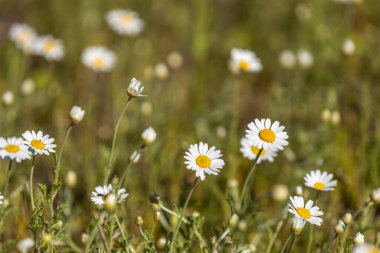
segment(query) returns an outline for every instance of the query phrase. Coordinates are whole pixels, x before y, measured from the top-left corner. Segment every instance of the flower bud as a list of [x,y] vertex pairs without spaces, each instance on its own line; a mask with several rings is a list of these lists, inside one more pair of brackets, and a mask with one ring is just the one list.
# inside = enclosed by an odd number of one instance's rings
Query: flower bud
[[145,145],[149,145],[153,143],[155,140],[157,135],[155,131],[152,127],[148,127],[150,128],[145,129],[142,134],[141,136],[143,141]]
[[183,62],[183,58],[181,54],[178,52],[171,52],[167,57],[167,61],[169,66],[174,69],[177,69],[182,66]]
[[19,252],[24,253],[31,252],[29,251],[33,248],[34,244],[34,240],[33,239],[28,237],[28,238],[23,239],[18,242],[16,248],[17,246],[17,250],[19,250]]
[[22,82],[20,90],[21,94],[24,96],[30,95],[34,90],[35,89],[35,85],[33,80],[28,78],[29,79],[26,79]]
[[376,188],[378,189],[373,190],[371,194],[371,200],[376,204],[380,204],[380,188]]
[[356,47],[354,42],[350,39],[346,39],[343,43],[342,47],[342,51],[345,55],[350,56],[354,54]]
[[161,216],[161,212],[160,211],[156,211],[154,217],[154,219],[157,223],[159,221]]
[[75,172],[71,170],[69,171],[68,171],[65,178],[65,182],[68,187],[72,188],[76,186],[77,182],[77,176]]
[[294,235],[299,235],[302,231],[306,223],[307,222],[303,219],[295,217],[294,219],[293,217],[292,228],[292,233],[294,233]]
[[142,154],[138,151],[134,151],[131,155],[130,157],[130,161],[134,164],[138,163],[140,159],[141,155]]
[[142,217],[141,216],[137,216],[136,220],[135,221],[136,225],[138,226],[142,226],[144,222]]
[[335,231],[337,234],[341,234],[344,230],[345,226],[345,223],[341,220],[340,219],[338,223],[335,227]]
[[85,112],[81,107],[74,105],[71,110],[69,116],[73,124],[77,124],[81,122],[83,120],[85,113]]
[[86,243],[90,237],[87,233],[82,233],[81,238],[82,243]]
[[161,63],[156,64],[155,69],[155,74],[157,78],[162,80],[166,79],[169,75],[169,70],[165,63],[159,62]]
[[365,242],[364,239],[364,235],[359,232],[358,232],[355,237],[354,241],[355,245],[363,244]]
[[339,111],[333,111],[331,115],[331,120],[332,124],[336,126],[337,125],[339,125],[341,119]]
[[296,57],[294,53],[292,51],[288,50],[285,50],[281,52],[279,56],[279,62],[282,67],[286,69],[292,69],[295,67],[296,63]]
[[12,91],[8,90],[4,92],[2,96],[2,104],[5,106],[11,106],[13,104],[14,100],[14,95]]
[[330,121],[331,117],[331,113],[329,109],[328,110],[327,108],[323,110],[321,116],[322,119],[325,123]]
[[157,248],[160,249],[164,249],[166,245],[167,241],[165,237],[161,237],[157,240],[156,245],[157,243]]
[[50,244],[52,242],[53,238],[51,234],[50,233],[46,233],[44,232],[43,231],[42,238],[43,243],[48,244]]
[[302,196],[303,194],[303,190],[302,186],[296,186],[295,190],[295,194],[299,196]]
[[288,198],[289,194],[288,187],[286,185],[278,184],[274,186],[272,190],[273,199],[280,202],[286,200]]
[[349,214],[348,212],[343,216],[343,220],[345,224],[349,224],[352,220],[352,216],[350,212]]
[[229,225],[230,227],[234,227],[238,222],[239,220],[239,216],[235,213],[230,217],[229,221]]

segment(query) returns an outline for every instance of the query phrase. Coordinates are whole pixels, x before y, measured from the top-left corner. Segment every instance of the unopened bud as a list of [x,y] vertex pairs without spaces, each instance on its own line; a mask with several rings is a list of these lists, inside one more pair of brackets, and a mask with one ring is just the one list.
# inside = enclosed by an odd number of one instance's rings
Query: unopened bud
[[13,104],[14,100],[14,96],[12,91],[8,90],[4,92],[2,96],[2,104],[5,106],[9,106]]
[[239,220],[239,216],[235,213],[230,217],[229,221],[229,225],[230,227],[234,227],[238,222]]
[[343,216],[343,220],[345,224],[348,224],[352,221],[352,217],[351,213],[347,213]]
[[335,231],[337,234],[341,234],[344,230],[345,226],[345,223],[341,220],[340,219],[338,223],[335,227]]
[[354,242],[356,245],[363,244],[365,242],[364,237],[364,235],[359,232],[358,232],[355,237]]
[[154,219],[157,223],[159,221],[161,216],[161,212],[157,211],[156,210],[154,217]]
[[142,226],[144,222],[142,217],[140,216],[138,216],[135,221],[136,225],[138,226]]
[[65,182],[68,187],[72,188],[76,186],[77,182],[77,176],[75,172],[70,170],[71,171],[68,171],[65,178]]

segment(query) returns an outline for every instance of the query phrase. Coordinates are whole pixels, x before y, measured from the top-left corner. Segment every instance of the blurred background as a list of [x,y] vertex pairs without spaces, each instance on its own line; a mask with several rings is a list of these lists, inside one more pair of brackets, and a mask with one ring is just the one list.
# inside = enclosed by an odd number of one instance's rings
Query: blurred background
[[[247,124],[257,118],[269,118],[280,121],[286,128],[290,144],[272,163],[262,162],[259,167],[251,194],[260,208],[254,219],[267,220],[278,214],[297,185],[302,185],[305,172],[318,168],[333,173],[338,180],[338,187],[332,194],[322,194],[321,209],[327,212],[323,230],[332,232],[337,219],[347,211],[354,210],[363,203],[371,190],[379,185],[380,145],[379,117],[380,75],[380,0],[323,0],[265,0],[197,0],[193,1],[153,0],[126,1],[82,0],[51,1],[41,0],[0,0],[0,95],[10,89],[15,97],[11,104],[5,101],[0,108],[0,136],[20,136],[25,130],[41,130],[55,138],[59,147],[69,122],[68,113],[75,103],[86,110],[85,120],[75,127],[63,153],[61,180],[65,181],[67,171],[75,171],[78,184],[71,186],[64,184],[57,201],[68,200],[67,223],[75,241],[79,241],[80,234],[84,232],[95,208],[89,197],[94,187],[103,183],[103,170],[107,163],[115,120],[120,113],[127,98],[126,90],[132,77],[143,81],[145,98],[133,99],[121,124],[116,146],[116,157],[113,174],[120,176],[127,164],[130,154],[141,145],[141,132],[150,125],[158,132],[157,142],[143,151],[142,158],[132,169],[125,186],[130,195],[124,207],[132,235],[135,228],[133,222],[137,215],[143,216],[149,226],[153,219],[153,212],[148,196],[155,191],[168,206],[182,203],[195,175],[185,168],[183,156],[189,145],[201,141],[214,145],[222,151],[226,164],[219,176],[210,176],[197,187],[189,206],[189,214],[195,210],[206,217],[205,236],[212,236],[212,226],[217,227],[231,214],[225,196],[228,186],[235,182],[243,183],[251,163],[239,153],[240,140],[244,135]],[[65,57],[59,62],[50,62],[39,56],[26,55],[15,47],[8,37],[9,26],[17,22],[26,23],[35,28],[38,34],[50,34],[62,40],[65,48]],[[105,21],[105,13],[116,8],[130,9],[137,12],[146,24],[142,33],[134,37],[123,37],[112,31]],[[92,45],[103,45],[116,53],[117,61],[114,69],[108,73],[97,74],[83,65],[80,58],[84,49]],[[264,70],[257,74],[248,73],[234,75],[227,69],[232,47],[253,50],[262,62]],[[6,237],[21,238],[29,235],[25,227],[28,221],[28,194],[23,191],[11,202],[25,209],[15,210],[15,219],[8,219]],[[36,161],[35,181],[50,185],[53,177],[53,157],[42,157]],[[27,161],[17,165],[15,176],[11,183],[11,191],[26,183],[31,163]],[[33,83],[30,92],[25,92],[25,79]],[[264,229],[265,223],[261,226],[250,231],[256,239],[254,231]],[[5,174],[7,163],[1,162],[1,168]]]

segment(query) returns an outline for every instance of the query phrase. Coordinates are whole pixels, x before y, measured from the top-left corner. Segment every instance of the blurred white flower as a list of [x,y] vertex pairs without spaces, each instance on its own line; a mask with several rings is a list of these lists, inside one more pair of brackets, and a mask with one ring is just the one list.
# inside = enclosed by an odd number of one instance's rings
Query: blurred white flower
[[302,186],[296,186],[295,190],[295,194],[301,196],[303,195],[303,190]]
[[320,226],[322,222],[322,218],[318,217],[323,215],[323,212],[319,210],[319,206],[313,206],[314,201],[310,200],[305,205],[303,197],[299,196],[293,196],[295,197],[290,197],[291,203],[288,210],[291,213],[295,215],[295,217],[301,218],[310,223],[313,224]]
[[143,92],[144,88],[145,87],[141,85],[141,81],[137,80],[136,78],[132,78],[132,79],[129,85],[127,90],[127,94],[131,97],[133,97],[146,96],[141,94]]
[[2,104],[5,106],[9,106],[13,104],[14,100],[14,95],[12,91],[8,90],[4,92],[2,96]]
[[226,137],[227,133],[227,131],[225,127],[223,126],[218,126],[216,129],[216,134],[218,138],[223,139]]
[[[91,200],[97,205],[102,205],[106,204],[106,202],[108,195],[112,194],[116,194],[111,184],[107,185],[101,186],[97,186],[93,192],[91,194]],[[125,201],[129,194],[128,194],[124,188],[122,188],[118,190],[117,195],[117,203],[121,203]]]
[[83,52],[81,58],[82,63],[89,68],[95,71],[96,72],[109,72],[114,66],[116,61],[116,57],[115,53],[106,48],[102,46],[90,46],[92,47],[87,47]]
[[126,9],[115,9],[108,12],[107,13],[105,18],[107,23],[111,29],[120,35],[135,36],[139,34],[143,29],[144,28],[144,24],[143,20],[141,20],[136,12]]
[[149,145],[153,143],[155,140],[157,135],[155,130],[151,127],[150,127],[146,129],[145,129],[142,134],[141,137],[145,145]]
[[364,244],[365,240],[364,239],[364,235],[359,232],[355,235],[354,241],[355,245],[357,245]]
[[109,193],[105,200],[105,206],[107,210],[111,211],[116,207],[117,201],[117,196],[115,194],[111,193],[110,195]]
[[169,54],[167,57],[167,61],[169,66],[174,69],[177,69],[182,66],[183,62],[183,56],[178,52],[175,51],[170,53]]
[[246,130],[246,138],[253,142],[259,149],[270,150],[276,151],[277,150],[283,150],[284,146],[288,146],[288,142],[285,140],[288,139],[288,134],[284,131],[285,127],[280,125],[278,121],[273,122],[272,124],[271,120],[267,118],[268,119],[256,119],[252,122],[248,124],[248,130]]
[[321,114],[321,117],[324,122],[329,122],[331,118],[331,114],[330,110],[326,108],[326,109],[323,110]]
[[3,197],[2,193],[0,193],[0,205],[4,204],[3,203],[4,195]]
[[39,55],[45,58],[49,61],[57,61],[61,60],[64,56],[65,52],[63,44],[61,40],[55,38],[51,35],[47,35],[45,36],[37,37],[34,44],[34,51],[36,55]]
[[9,37],[11,41],[15,43],[16,47],[20,49],[25,53],[32,53],[33,51],[33,47],[37,35],[34,29],[30,26],[26,24],[22,23],[16,23],[11,26],[9,32]]
[[339,111],[333,111],[331,115],[331,123],[336,126],[337,125],[339,125],[341,120],[340,114]]
[[34,245],[34,243],[33,239],[28,237],[28,238],[23,239],[18,242],[16,248],[17,246],[17,250],[21,253],[26,253],[31,252]]
[[[260,149],[255,145],[253,141],[250,140],[245,137],[243,137],[240,142],[241,146],[240,151],[242,153],[243,157],[247,158],[250,160],[254,160],[259,152]],[[267,161],[272,162],[274,161],[274,157],[278,156],[277,155],[276,151],[270,150],[265,150],[265,149],[261,152],[260,156],[257,161],[257,164],[261,163],[261,161]]]
[[242,72],[240,71],[247,72],[251,72],[256,73],[261,71],[263,67],[260,60],[253,51],[242,49],[236,48],[231,49],[231,54],[229,63],[229,67],[232,73],[235,74],[239,74]]
[[139,162],[139,161],[141,157],[141,153],[138,151],[133,151],[133,152],[130,157],[130,161],[133,163],[135,163]]
[[33,80],[29,78],[26,79],[22,82],[20,90],[22,95],[26,96],[30,94],[34,91],[35,87],[35,84]]
[[295,54],[290,50],[285,50],[281,52],[279,56],[279,62],[282,67],[286,69],[292,69],[295,67],[297,60]]
[[299,49],[297,52],[297,57],[299,64],[302,69],[307,69],[313,66],[314,62],[314,58],[312,54],[309,50],[303,49]]
[[353,249],[352,253],[380,253],[380,249],[373,245],[372,244],[364,243],[365,244],[360,244],[355,246]]
[[302,219],[304,218],[295,217],[293,218],[292,227],[292,231],[295,235],[299,235],[302,231],[306,223],[306,220]]
[[274,200],[281,202],[287,199],[289,195],[289,191],[287,186],[282,184],[277,184],[273,186],[272,191],[272,196]]
[[362,0],[331,0],[334,2],[342,4],[354,4],[352,3],[359,4],[360,4],[364,1]]
[[65,180],[66,185],[70,187],[71,188],[73,188],[77,183],[77,175],[74,171],[70,170],[71,171],[68,171],[66,175]]
[[315,170],[305,175],[304,179],[305,181],[305,185],[318,191],[332,191],[337,184],[337,180],[332,180],[333,178],[333,174],[325,172],[322,173],[320,170]]
[[208,145],[209,144],[200,142],[199,144],[194,144],[189,147],[188,151],[184,157],[186,159],[185,163],[187,168],[196,172],[196,176],[203,180],[205,179],[205,174],[209,174],[218,175],[221,170],[225,164],[223,160],[221,159],[222,155],[220,151],[213,146],[210,149]]
[[345,224],[349,224],[352,220],[352,214],[348,212],[343,216],[343,222],[344,220]]
[[169,75],[169,70],[166,64],[162,62],[160,62],[156,64],[155,67],[154,72],[155,70],[155,74],[157,78],[162,80],[166,79]]
[[341,234],[344,230],[345,226],[345,223],[341,220],[339,220],[337,225],[335,227],[335,231],[337,234]]
[[48,155],[51,153],[55,153],[55,149],[56,145],[52,143],[54,143],[54,138],[50,138],[50,136],[48,135],[44,135],[42,131],[38,131],[37,133],[34,131],[26,131],[26,132],[22,134],[22,135],[25,140],[24,139],[24,144],[28,146],[28,150],[34,155],[37,154],[41,154]]
[[79,123],[83,120],[85,113],[85,112],[81,107],[74,105],[71,110],[69,116],[71,120],[74,124],[78,124]]
[[373,190],[371,194],[371,199],[374,203],[379,204],[380,204],[380,188],[376,188],[378,189]]
[[19,163],[23,160],[31,158],[30,153],[27,146],[23,144],[23,140],[24,139],[15,137],[5,138],[0,137],[0,157],[5,160],[14,160]]
[[354,42],[350,39],[346,39],[346,41],[345,39],[342,45],[342,51],[345,55],[350,56],[354,54],[356,47]]

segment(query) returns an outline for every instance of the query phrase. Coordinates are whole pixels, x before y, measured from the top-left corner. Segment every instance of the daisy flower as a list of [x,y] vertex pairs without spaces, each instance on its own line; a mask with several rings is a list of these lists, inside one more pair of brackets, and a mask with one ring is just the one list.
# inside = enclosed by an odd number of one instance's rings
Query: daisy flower
[[109,11],[106,15],[105,19],[110,28],[114,31],[120,35],[136,36],[138,34],[143,30],[144,26],[144,22],[141,20],[136,12],[129,10],[119,9],[116,9]]
[[[260,149],[251,141],[244,137],[241,140],[241,146],[240,150],[243,156],[244,157],[249,159],[250,160],[254,160],[256,157]],[[262,161],[266,161],[273,162],[277,154],[275,151],[269,150],[263,150],[260,155],[257,162],[258,164]]]
[[85,113],[85,112],[81,107],[74,105],[71,110],[69,116],[71,120],[74,124],[78,124],[79,123],[83,120]]
[[371,197],[371,199],[374,203],[379,204],[380,204],[380,188],[376,188],[378,189],[373,190],[370,197]]
[[293,219],[292,226],[292,231],[295,235],[299,235],[302,231],[306,223],[306,219],[305,221],[303,218],[294,217]]
[[3,197],[2,193],[0,193],[0,205],[4,204],[3,203],[4,195]]
[[355,236],[354,241],[355,245],[363,244],[365,242],[364,235],[362,233],[358,232]]
[[186,159],[185,163],[187,168],[191,170],[196,171],[196,177],[200,177],[201,181],[205,179],[205,173],[208,174],[218,175],[218,174],[225,164],[223,160],[218,158],[222,157],[220,150],[218,150],[213,146],[209,148],[207,143],[200,142],[199,144],[194,144],[190,146],[188,151],[184,157]]
[[9,32],[9,37],[11,41],[15,43],[16,47],[20,49],[26,53],[31,53],[33,50],[33,45],[37,35],[34,29],[30,26],[26,24],[22,23],[16,23],[11,26]]
[[45,58],[49,61],[56,61],[61,60],[64,56],[64,47],[62,41],[59,39],[57,39],[50,35],[45,35],[47,36],[42,36],[37,38],[35,42],[35,49],[34,49],[36,54],[41,56]]
[[[111,184],[107,185],[101,186],[97,186],[93,192],[91,193],[91,197],[90,197],[92,201],[93,202],[97,205],[105,205],[108,197],[111,194],[115,194],[115,188],[114,190]],[[121,203],[125,201],[129,194],[128,194],[124,188],[121,188],[117,193],[117,203]]]
[[235,74],[240,74],[241,71],[246,72],[251,72],[256,73],[261,71],[262,69],[262,65],[260,60],[253,51],[235,48],[234,47],[231,51],[231,57],[229,63],[229,67],[231,71]]
[[354,247],[352,253],[380,253],[380,249],[376,248],[374,245],[366,243],[362,244],[361,244]]
[[131,97],[132,97],[145,96],[141,94],[145,87],[141,86],[141,82],[136,79],[137,78],[132,78],[132,79],[129,85],[127,90],[127,94]]
[[96,72],[109,72],[114,66],[116,61],[116,57],[115,53],[106,48],[102,46],[90,46],[92,47],[87,47],[82,54],[81,59],[82,63],[89,68],[95,71]]
[[319,206],[313,206],[313,202],[314,201],[310,200],[305,205],[303,197],[299,196],[293,196],[295,197],[290,197],[291,204],[287,204],[290,208],[288,210],[289,212],[294,214],[296,216],[295,217],[303,219],[308,222],[312,224],[314,224],[320,226],[322,222],[322,219],[317,216],[322,216],[323,212],[319,210]]
[[337,180],[332,180],[333,178],[333,174],[325,172],[322,173],[320,170],[315,170],[305,175],[304,179],[305,181],[305,185],[316,190],[321,191],[332,191],[337,184]]
[[51,153],[55,153],[55,152],[54,148],[57,146],[54,144],[54,138],[50,138],[50,136],[48,135],[44,135],[42,131],[38,131],[37,133],[34,131],[27,131],[22,135],[24,138],[24,144],[28,146],[28,150],[34,155],[37,154],[43,154],[48,155]]
[[28,147],[23,144],[23,140],[24,139],[15,137],[5,138],[0,137],[0,156],[2,159],[9,160],[15,160],[19,163],[23,160],[31,158],[30,154],[28,150]]
[[16,248],[22,253],[26,253],[30,252],[34,245],[34,241],[33,239],[28,237],[28,238],[23,239],[18,242]]
[[150,127],[146,129],[145,129],[142,134],[141,137],[145,145],[149,145],[153,143],[155,140],[157,135],[155,130],[151,127]]
[[280,124],[277,120],[272,124],[270,119],[255,119],[255,121],[248,124],[248,130],[246,130],[246,137],[255,144],[258,148],[266,150],[272,150],[274,151],[279,150],[283,150],[284,146],[288,145],[288,142],[285,140],[288,139],[288,134],[284,131],[285,127],[280,125]]

